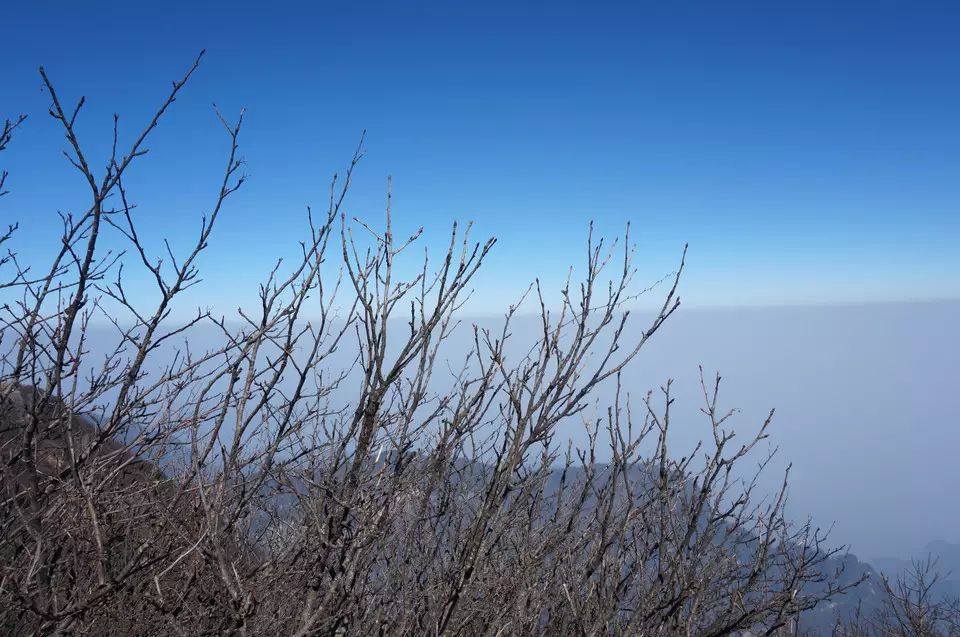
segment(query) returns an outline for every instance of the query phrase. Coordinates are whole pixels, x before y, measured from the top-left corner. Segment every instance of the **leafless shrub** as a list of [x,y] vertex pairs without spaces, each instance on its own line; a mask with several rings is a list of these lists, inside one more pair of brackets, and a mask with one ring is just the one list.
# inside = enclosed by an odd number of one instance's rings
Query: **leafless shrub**
[[884,596],[880,607],[871,612],[858,612],[855,617],[839,623],[834,633],[838,637],[863,637],[877,635],[896,637],[955,637],[960,635],[960,600],[945,596],[936,590],[944,575],[936,569],[936,560],[929,557],[925,560],[914,560],[909,569],[892,580],[884,575],[882,579]]
[[[16,634],[344,635],[395,634],[572,634],[715,635],[787,632],[800,612],[846,589],[827,567],[834,552],[810,523],[791,524],[783,513],[787,482],[771,497],[757,496],[756,478],[735,469],[766,438],[770,417],[740,443],[718,405],[719,378],[703,384],[704,414],[713,436],[677,461],[670,447],[671,383],[646,397],[636,415],[619,375],[679,305],[677,290],[684,262],[666,281],[663,301],[649,322],[637,328],[629,309],[638,295],[630,240],[610,246],[588,237],[585,275],[562,288],[557,311],[537,282],[524,297],[540,309],[540,337],[519,355],[508,347],[520,304],[511,307],[498,329],[460,326],[456,316],[495,240],[475,242],[456,225],[438,263],[425,258],[417,275],[403,279],[397,268],[421,233],[399,241],[393,234],[389,200],[384,231],[347,218],[343,204],[363,148],[359,146],[343,179],[334,178],[324,214],[310,213],[297,262],[277,264],[260,287],[256,312],[241,310],[236,324],[202,311],[186,322],[174,322],[170,311],[183,291],[199,283],[198,263],[227,201],[243,183],[238,146],[242,116],[233,124],[218,113],[229,143],[222,179],[192,247],[153,255],[140,233],[123,175],[147,152],[145,142],[199,64],[197,59],[124,154],[120,150],[119,119],[114,120],[113,151],[102,176],[95,173],[73,129],[84,100],[67,111],[43,69],[53,117],[68,139],[67,157],[90,189],[84,212],[64,215],[60,250],[46,270],[36,273],[10,253],[2,321],[0,589],[0,631]],[[125,292],[124,265],[141,267],[155,286],[155,306],[138,307]],[[115,328],[117,345],[99,359],[89,355],[92,319],[106,319]],[[454,368],[444,347],[457,329],[471,331],[473,348]],[[560,424],[580,421],[587,428],[589,444],[576,450],[557,439]],[[219,331],[220,346],[193,352],[188,337],[203,325]],[[590,415],[596,388],[616,382],[616,400],[597,417]],[[104,249],[105,234],[126,242],[125,254]],[[338,368],[333,362],[336,351],[354,352],[353,364]]]

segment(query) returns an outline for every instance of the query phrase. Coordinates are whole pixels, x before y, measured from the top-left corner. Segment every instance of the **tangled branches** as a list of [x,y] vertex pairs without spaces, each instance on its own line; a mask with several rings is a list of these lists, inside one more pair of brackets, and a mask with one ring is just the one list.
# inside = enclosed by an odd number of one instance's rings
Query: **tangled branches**
[[[800,613],[847,588],[828,567],[834,551],[810,523],[792,524],[783,513],[787,481],[773,497],[755,496],[756,478],[736,469],[766,436],[769,419],[741,443],[718,405],[719,378],[703,385],[704,413],[713,435],[708,444],[678,460],[670,454],[671,384],[646,397],[636,417],[619,375],[677,308],[682,259],[652,317],[637,325],[634,254],[629,238],[609,246],[589,235],[582,281],[568,280],[556,302],[536,282],[524,297],[540,310],[536,342],[518,351],[511,333],[523,304],[512,306],[496,329],[461,325],[456,316],[495,240],[475,242],[456,225],[438,263],[425,258],[414,276],[403,278],[398,267],[421,232],[401,241],[394,237],[389,202],[382,232],[347,216],[344,203],[363,151],[361,142],[343,179],[333,179],[327,211],[309,215],[297,262],[277,265],[259,288],[258,302],[231,323],[201,310],[191,320],[176,322],[171,311],[183,292],[200,282],[198,264],[228,200],[244,184],[239,148],[242,116],[233,124],[218,112],[229,146],[213,205],[186,251],[152,254],[140,231],[123,175],[147,153],[145,142],[189,80],[198,57],[125,153],[120,152],[115,118],[113,151],[102,176],[95,173],[73,129],[84,102],[65,110],[46,72],[40,71],[52,101],[50,114],[66,135],[69,159],[90,191],[83,213],[64,216],[59,253],[38,273],[11,253],[3,262],[2,368],[0,372],[0,454],[3,490],[0,529],[0,632],[16,634],[344,635],[395,634],[584,634],[705,635],[787,631]],[[155,305],[143,308],[127,295],[123,266],[140,267],[154,287]],[[89,354],[94,319],[107,319],[117,343],[101,357]],[[558,431],[572,422],[587,428],[589,444],[577,450],[559,440]],[[596,391],[603,383],[616,385],[616,400],[597,417],[589,415]],[[452,334],[469,332],[471,348],[456,365],[447,356]],[[216,332],[218,345],[195,352],[189,340],[199,328]],[[127,245],[122,254],[102,247],[106,233]],[[1,150],[17,125],[6,125]]]

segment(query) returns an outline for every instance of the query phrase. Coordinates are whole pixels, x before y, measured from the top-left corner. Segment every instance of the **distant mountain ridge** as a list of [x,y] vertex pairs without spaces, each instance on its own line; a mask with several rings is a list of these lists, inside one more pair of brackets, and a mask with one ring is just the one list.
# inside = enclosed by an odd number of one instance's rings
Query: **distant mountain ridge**
[[943,597],[960,597],[960,544],[950,542],[942,540],[936,540],[927,543],[924,547],[906,558],[898,557],[882,557],[871,560],[871,563],[879,573],[893,580],[909,571],[916,562],[925,563],[929,558],[933,563],[933,571],[938,574],[939,578],[932,590],[935,595]]

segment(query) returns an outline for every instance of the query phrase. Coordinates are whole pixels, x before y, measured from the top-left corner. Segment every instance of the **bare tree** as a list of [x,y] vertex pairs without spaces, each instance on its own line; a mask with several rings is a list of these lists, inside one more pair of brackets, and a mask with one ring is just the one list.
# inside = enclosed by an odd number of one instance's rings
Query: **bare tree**
[[[642,399],[638,416],[620,374],[677,308],[683,261],[660,285],[638,290],[630,236],[611,245],[588,235],[584,272],[578,281],[571,275],[555,301],[536,281],[496,328],[460,324],[458,317],[475,275],[495,244],[454,226],[440,259],[425,255],[412,278],[399,275],[423,229],[400,241],[393,234],[389,186],[383,231],[346,215],[345,203],[354,170],[363,156],[362,139],[343,178],[334,177],[325,212],[309,212],[297,259],[278,262],[260,286],[257,300],[230,322],[206,310],[178,323],[172,311],[182,292],[200,283],[199,262],[228,200],[244,183],[239,148],[242,114],[234,124],[217,112],[229,142],[223,174],[192,246],[155,255],[143,235],[123,175],[147,153],[146,141],[200,63],[199,57],[173,87],[153,117],[122,154],[118,118],[114,117],[112,153],[102,174],[95,174],[74,129],[84,101],[66,110],[44,70],[40,74],[52,100],[51,115],[67,139],[67,157],[91,191],[82,213],[63,215],[59,253],[38,273],[10,252],[0,335],[0,453],[3,493],[0,532],[0,630],[17,634],[343,635],[394,634],[569,634],[728,635],[745,631],[786,635],[798,614],[843,591],[822,534],[809,522],[794,524],[784,514],[787,480],[775,494],[760,494],[756,475],[737,469],[767,436],[770,417],[741,443],[729,427],[734,413],[718,408],[719,378],[703,384],[704,414],[712,438],[677,459],[670,445],[672,383]],[[127,295],[125,273],[136,266],[152,282],[155,304],[145,308]],[[518,316],[530,303],[539,311],[538,337],[527,347],[512,337]],[[95,317],[112,325],[117,345],[94,357],[89,340]],[[643,324],[632,310],[639,296],[663,288],[663,299]],[[562,426],[585,426],[590,443],[576,450],[559,437]],[[457,330],[473,337],[465,358],[451,360],[449,340]],[[189,339],[201,329],[216,331],[219,345],[195,352]],[[598,405],[596,389],[615,384],[616,400]]]
[[[14,120],[5,119],[2,129],[0,129],[0,152],[5,150],[12,139],[14,131],[26,120],[26,115],[21,115]],[[14,223],[7,225],[0,235],[0,250],[5,250],[5,245],[18,229],[18,225]],[[5,188],[9,174],[6,169],[0,169],[0,198],[9,193]],[[13,255],[9,254],[0,254],[0,272],[2,272],[4,267],[8,264]],[[11,285],[0,277],[0,290]]]
[[880,607],[871,612],[861,611],[851,618],[839,622],[834,634],[838,637],[866,637],[875,635],[894,637],[955,637],[960,634],[960,600],[946,596],[936,588],[943,578],[943,574],[938,571],[936,560],[929,556],[926,560],[913,560],[909,569],[892,580],[886,576],[882,576],[883,598]]

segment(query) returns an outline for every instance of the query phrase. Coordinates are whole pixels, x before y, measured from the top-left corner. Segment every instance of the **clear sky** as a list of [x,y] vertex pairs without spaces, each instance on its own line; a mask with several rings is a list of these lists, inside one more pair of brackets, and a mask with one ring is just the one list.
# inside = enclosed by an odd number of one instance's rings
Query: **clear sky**
[[84,186],[59,153],[65,142],[48,115],[37,68],[42,63],[66,100],[87,95],[80,138],[104,159],[114,110],[128,139],[202,47],[208,49],[202,68],[157,133],[129,181],[144,224],[183,246],[212,201],[227,142],[209,107],[214,101],[228,114],[248,109],[241,141],[250,181],[232,201],[202,266],[208,282],[201,302],[235,307],[276,257],[295,247],[307,204],[323,207],[330,175],[345,165],[362,129],[367,129],[368,148],[348,210],[375,223],[382,215],[386,176],[394,177],[394,214],[401,229],[427,225],[427,244],[441,244],[452,219],[475,220],[478,235],[496,234],[501,240],[480,281],[473,311],[498,311],[536,274],[553,283],[581,256],[587,220],[612,235],[632,221],[650,281],[670,271],[684,241],[692,244],[683,298],[692,305],[762,305],[960,297],[960,4],[949,2],[561,3],[505,4],[356,3],[214,2],[66,2],[50,0],[6,5],[0,42],[0,117],[25,112],[31,117],[0,162],[11,174],[0,216],[23,221],[22,251],[40,255],[56,230],[56,211],[82,208]]

